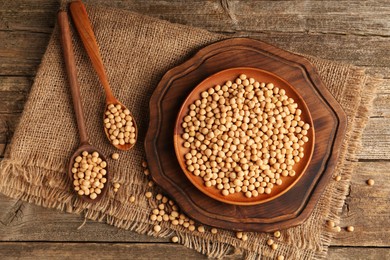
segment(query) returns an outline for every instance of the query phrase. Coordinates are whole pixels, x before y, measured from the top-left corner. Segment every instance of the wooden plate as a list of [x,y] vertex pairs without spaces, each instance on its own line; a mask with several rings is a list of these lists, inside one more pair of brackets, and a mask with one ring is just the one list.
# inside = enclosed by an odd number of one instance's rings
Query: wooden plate
[[[259,41],[245,38],[234,38],[212,44],[198,51],[193,57],[182,64],[170,70],[165,74],[156,88],[150,100],[150,118],[148,131],[145,140],[145,149],[151,176],[158,185],[177,202],[181,209],[190,217],[205,224],[225,229],[268,232],[297,225],[303,222],[311,213],[330,179],[337,160],[345,133],[346,123],[346,117],[341,107],[325,87],[316,71],[309,61],[304,58]],[[274,199],[258,205],[246,206],[227,204],[210,198],[196,188],[188,179],[182,171],[175,154],[172,135],[177,115],[183,102],[194,88],[204,79],[220,71],[237,67],[251,67],[265,70],[283,78],[294,87],[297,92],[304,100],[311,114],[315,131],[315,142],[313,155],[305,173],[297,183],[284,194]]]
[[189,106],[197,100],[201,98],[200,93],[216,85],[223,85],[227,80],[234,81],[240,74],[244,74],[260,82],[272,82],[275,86],[285,90],[288,97],[293,98],[302,112],[301,119],[313,126],[312,118],[307,106],[302,98],[288,82],[274,74],[261,69],[242,67],[239,68],[233,68],[221,71],[207,78],[194,88],[188,96],[181,107],[180,111],[176,120],[176,125],[174,131],[174,145],[176,156],[181,168],[189,180],[202,192],[208,196],[219,201],[236,205],[254,205],[266,202],[276,198],[287,192],[301,177],[304,173],[312,156],[314,148],[314,127],[311,127],[308,132],[309,141],[303,145],[305,157],[292,167],[297,174],[293,177],[282,177],[283,182],[282,185],[275,185],[270,194],[261,194],[256,197],[246,198],[243,193],[235,193],[224,197],[216,187],[206,187],[202,178],[195,175],[187,170],[184,155],[191,150],[183,146],[185,140],[181,137],[184,132],[182,125],[183,119],[189,112]]

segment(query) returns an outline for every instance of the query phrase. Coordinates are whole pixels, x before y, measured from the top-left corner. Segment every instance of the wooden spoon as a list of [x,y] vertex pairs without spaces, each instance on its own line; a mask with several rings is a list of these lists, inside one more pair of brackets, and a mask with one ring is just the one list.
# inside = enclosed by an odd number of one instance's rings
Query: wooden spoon
[[[115,98],[110,87],[98,46],[95,35],[92,29],[91,23],[90,21],[85,7],[81,1],[75,1],[70,3],[70,12],[72,16],[75,26],[78,32],[91,61],[94,68],[97,73],[101,83],[105,91],[106,97],[106,112],[108,105],[112,104],[116,105],[118,104],[122,106],[123,110],[127,108],[120,102]],[[128,150],[132,148],[134,144],[127,143],[123,145],[115,145],[111,142],[110,135],[106,127],[103,127],[107,137],[110,141],[117,149],[124,150]],[[137,140],[138,131],[135,120],[132,114],[130,114],[133,119],[133,125],[135,128],[135,140]],[[104,119],[104,113],[103,116]]]
[[[75,114],[79,132],[80,142],[79,148],[75,151],[70,160],[68,168],[68,174],[72,181],[72,189],[74,180],[72,170],[75,159],[78,156],[85,150],[89,153],[98,152],[101,159],[107,162],[105,156],[93,146],[89,143],[89,139],[85,123],[82,104],[81,102],[79,86],[77,80],[77,75],[75,62],[68,19],[67,13],[63,11],[59,11],[58,16],[58,21],[61,33],[61,41],[66,70],[71,91]],[[109,172],[106,167],[107,172],[105,177],[107,180],[100,194],[97,195],[96,199],[92,199],[88,196],[84,195],[79,195],[81,199],[87,202],[92,203],[100,201],[107,191],[109,180]]]

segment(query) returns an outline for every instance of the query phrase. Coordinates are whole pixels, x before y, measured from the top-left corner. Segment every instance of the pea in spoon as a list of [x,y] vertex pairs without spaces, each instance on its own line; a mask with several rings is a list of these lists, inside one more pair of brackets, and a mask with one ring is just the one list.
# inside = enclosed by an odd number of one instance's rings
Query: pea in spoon
[[[104,129],[106,135],[109,140],[117,149],[126,151],[132,148],[135,144],[138,132],[135,120],[129,110],[120,102],[115,98],[112,92],[103,63],[95,35],[94,33],[85,7],[81,1],[75,1],[70,3],[70,11],[76,28],[94,68],[97,73],[106,95],[106,107],[103,115]],[[111,117],[111,123],[105,122],[104,121],[109,116],[105,113],[110,110],[111,105],[122,107],[122,111],[126,111],[125,117],[130,120],[123,120],[121,123],[116,120],[119,115],[115,115],[115,122],[113,122]],[[114,117],[115,112],[112,113]],[[127,122],[131,121],[131,123]]]
[[[104,155],[95,147],[90,144],[88,134],[86,128],[84,117],[83,109],[80,97],[80,91],[77,79],[77,75],[72,43],[67,13],[63,11],[58,11],[58,23],[60,28],[61,42],[66,70],[70,87],[76,119],[78,127],[80,142],[78,149],[74,153],[69,161],[68,172],[69,176],[71,179],[73,184],[76,179],[72,170],[74,167],[76,157],[81,156],[84,151],[88,152],[90,154],[97,152],[102,161],[108,162],[107,161]],[[106,180],[102,189],[99,189],[101,194],[92,195],[82,195],[77,192],[80,198],[84,201],[91,203],[95,203],[101,200],[101,199],[105,194],[107,190],[109,181],[109,173],[106,166],[105,178]]]

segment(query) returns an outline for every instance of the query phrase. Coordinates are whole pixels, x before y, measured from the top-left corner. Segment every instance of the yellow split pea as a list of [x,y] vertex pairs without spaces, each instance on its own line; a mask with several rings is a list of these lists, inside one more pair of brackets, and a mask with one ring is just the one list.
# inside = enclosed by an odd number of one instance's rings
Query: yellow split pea
[[307,135],[311,125],[304,122],[301,117],[302,112],[295,101],[286,95],[286,91],[276,86],[272,83],[261,83],[242,74],[234,82],[228,81],[222,86],[216,85],[201,93],[200,98],[190,105],[188,114],[183,118],[182,125],[184,132],[181,136],[184,140],[183,146],[189,150],[184,156],[187,169],[193,174],[202,178],[206,187],[215,187],[225,196],[236,193],[242,193],[249,198],[271,193],[274,186],[283,184],[283,177],[295,176],[296,172],[292,167],[304,157],[304,144],[309,140]]

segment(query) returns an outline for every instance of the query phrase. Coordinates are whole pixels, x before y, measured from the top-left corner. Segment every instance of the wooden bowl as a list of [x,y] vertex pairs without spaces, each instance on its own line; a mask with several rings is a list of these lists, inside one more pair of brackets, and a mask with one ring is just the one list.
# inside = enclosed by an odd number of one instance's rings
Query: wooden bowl
[[[280,196],[288,191],[297,183],[304,173],[312,157],[314,149],[314,132],[313,121],[309,110],[303,99],[289,83],[283,79],[272,73],[261,69],[245,67],[239,67],[224,70],[214,74],[204,80],[193,89],[182,105],[177,117],[174,132],[174,147],[177,159],[183,172],[195,187],[208,196],[219,201],[235,205],[255,205],[270,201]],[[282,185],[274,185],[271,194],[260,194],[256,197],[246,198],[242,192],[231,194],[227,196],[222,195],[220,190],[215,187],[206,187],[202,178],[193,174],[187,170],[184,156],[190,149],[183,146],[185,140],[181,137],[184,132],[182,125],[184,117],[188,114],[190,105],[196,100],[201,98],[200,93],[216,85],[223,85],[227,80],[234,81],[240,74],[244,74],[255,79],[256,81],[268,83],[272,82],[275,86],[285,90],[287,96],[294,99],[300,109],[302,110],[301,119],[311,126],[307,134],[309,141],[303,145],[305,155],[293,168],[297,174],[292,177],[281,177],[283,181]]]
[[[219,41],[198,50],[193,57],[166,72],[158,84],[151,97],[149,104],[149,124],[145,139],[145,150],[151,177],[170,197],[174,199],[182,211],[191,218],[203,224],[227,230],[254,232],[271,232],[299,225],[306,221],[312,213],[331,179],[337,165],[347,126],[347,117],[343,110],[323,83],[315,67],[306,58],[283,50],[258,40],[240,37]],[[315,140],[313,156],[305,172],[300,179],[288,192],[268,202],[250,206],[227,204],[209,197],[195,187],[183,173],[176,156],[172,137],[178,113],[184,101],[194,88],[204,79],[223,70],[237,67],[249,67],[262,69],[280,76],[291,84],[304,100],[310,110],[315,130]]]

